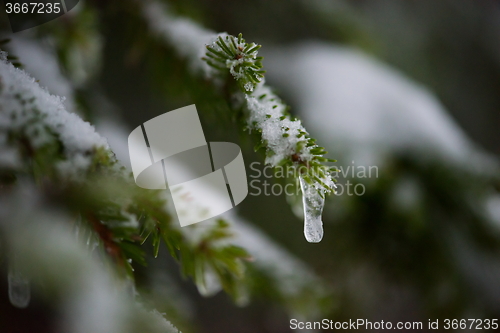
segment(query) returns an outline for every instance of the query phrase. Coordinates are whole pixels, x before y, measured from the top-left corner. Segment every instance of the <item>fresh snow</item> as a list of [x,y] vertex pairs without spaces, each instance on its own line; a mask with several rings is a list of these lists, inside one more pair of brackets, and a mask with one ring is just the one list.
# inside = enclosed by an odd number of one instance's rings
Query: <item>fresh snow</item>
[[74,112],[76,111],[74,92],[72,84],[63,74],[59,65],[57,57],[54,48],[50,47],[50,43],[44,43],[30,35],[31,30],[18,33],[11,41],[8,45],[13,54],[18,57],[26,72],[36,78],[41,86],[46,87],[48,91],[59,96],[65,96],[64,104],[67,111]]
[[[53,137],[46,128],[57,135],[64,146],[64,154],[66,159],[58,164],[59,171],[69,176],[76,176],[78,172],[87,168],[91,161],[91,151],[98,147],[108,148],[107,140],[94,131],[94,127],[81,119],[77,114],[67,112],[64,105],[64,98],[49,93],[46,88],[41,87],[37,81],[23,70],[16,68],[5,59],[5,52],[0,62],[0,131],[4,137],[8,131],[21,131],[26,135],[32,147],[36,149],[48,144],[54,144]],[[0,141],[0,151],[3,156],[5,151],[12,153],[5,138]],[[1,157],[0,161],[5,160]]]

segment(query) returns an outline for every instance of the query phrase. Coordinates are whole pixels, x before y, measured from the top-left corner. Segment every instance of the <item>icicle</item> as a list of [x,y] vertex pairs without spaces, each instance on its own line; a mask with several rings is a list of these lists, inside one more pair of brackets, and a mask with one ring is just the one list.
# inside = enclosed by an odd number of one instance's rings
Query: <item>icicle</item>
[[9,267],[8,278],[8,287],[9,299],[12,305],[18,308],[26,308],[29,304],[31,296],[29,280],[12,265]]
[[219,292],[222,288],[220,281],[217,275],[209,265],[203,265],[204,269],[200,270],[201,267],[198,267],[197,275],[199,279],[196,284],[200,294],[205,297],[209,297],[214,295]]
[[91,231],[89,231],[89,232],[86,243],[87,249],[90,249],[91,245],[91,241],[93,237],[93,235]]
[[321,218],[322,212],[324,205],[324,199],[313,185],[308,183],[301,175],[299,177],[302,193],[302,198],[304,214],[304,234],[307,241],[311,243],[316,243],[320,242],[323,236],[323,224]]

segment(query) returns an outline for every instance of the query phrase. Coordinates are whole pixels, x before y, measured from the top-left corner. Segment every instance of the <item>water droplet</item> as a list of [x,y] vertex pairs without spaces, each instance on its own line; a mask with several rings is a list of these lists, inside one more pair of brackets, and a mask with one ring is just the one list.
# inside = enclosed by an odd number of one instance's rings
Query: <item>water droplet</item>
[[9,299],[12,305],[18,308],[26,308],[29,304],[31,296],[30,287],[30,283],[28,279],[21,273],[17,270],[11,267],[8,273],[8,285]]
[[321,218],[324,205],[324,197],[322,197],[320,193],[313,185],[308,183],[302,176],[299,176],[300,184],[302,192],[302,198],[304,214],[304,234],[307,241],[311,243],[316,243],[320,242],[323,236],[323,224]]

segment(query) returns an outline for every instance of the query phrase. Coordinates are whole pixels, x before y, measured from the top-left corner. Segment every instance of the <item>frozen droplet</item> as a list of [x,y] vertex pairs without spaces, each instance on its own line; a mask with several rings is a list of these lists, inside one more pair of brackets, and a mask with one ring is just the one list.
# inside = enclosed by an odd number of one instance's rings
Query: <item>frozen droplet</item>
[[198,281],[197,286],[199,291],[201,295],[205,297],[209,297],[214,295],[218,293],[222,288],[219,278],[210,266],[204,264],[204,270],[197,273],[199,277],[203,276],[203,280]]
[[78,214],[78,215],[75,221],[74,228],[74,232],[75,236],[77,239],[79,238],[80,230],[82,222],[82,219],[81,214]]
[[324,205],[324,198],[318,190],[313,185],[308,183],[302,176],[299,176],[300,184],[302,192],[302,198],[304,214],[304,234],[307,241],[311,243],[317,243],[321,241],[323,234],[322,212]]
[[30,283],[28,279],[21,273],[17,270],[13,268],[9,268],[8,277],[8,287],[9,299],[12,305],[18,308],[26,308],[29,304],[31,296],[30,287]]

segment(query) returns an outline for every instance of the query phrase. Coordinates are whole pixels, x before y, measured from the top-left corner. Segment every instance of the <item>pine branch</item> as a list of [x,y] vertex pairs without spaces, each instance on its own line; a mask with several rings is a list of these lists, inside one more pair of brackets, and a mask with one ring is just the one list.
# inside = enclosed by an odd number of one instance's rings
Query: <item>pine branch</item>
[[[145,253],[141,246],[149,236],[157,256],[161,240],[165,243],[173,257],[181,263],[183,271],[203,288],[206,267],[213,268],[226,267],[222,270],[215,270],[218,279],[226,282],[223,286],[236,297],[233,286],[240,279],[242,262],[248,255],[243,249],[229,251],[219,244],[221,239],[229,239],[231,235],[227,230],[227,225],[217,224],[210,229],[211,233],[200,242],[192,242],[189,228],[182,229],[174,225],[161,192],[140,189],[135,184],[130,174],[120,166],[105,139],[95,132],[94,128],[76,115],[65,111],[62,98],[50,94],[22,70],[14,68],[4,53],[0,63],[0,114],[1,118],[0,133],[5,139],[0,146],[3,154],[12,158],[0,161],[1,179],[9,179],[13,186],[19,179],[28,178],[43,186],[49,198],[82,216],[83,220],[95,233],[103,249],[117,265],[117,270],[126,272],[133,279],[133,263],[145,264]],[[206,251],[204,256],[198,258],[201,244]],[[195,271],[189,268],[195,264]]]
[[316,140],[310,137],[308,133],[297,118],[290,115],[288,106],[281,101],[264,83],[264,71],[262,67],[262,57],[257,56],[261,45],[245,42],[241,33],[236,37],[228,35],[218,37],[212,44],[206,46],[207,50],[206,55],[203,60],[213,67],[218,74],[223,75],[230,73],[237,83],[240,92],[245,94],[247,121],[247,127],[249,131],[256,130],[260,135],[260,140],[256,147],[256,151],[262,148],[266,149],[266,162],[275,167],[291,166],[296,168],[299,174],[310,184],[323,193],[330,193],[335,187],[334,180],[331,174],[332,170],[322,163],[336,161],[324,157],[327,153],[324,148],[317,145]]
[[152,29],[166,39],[177,51],[179,55],[188,60],[191,68],[198,72],[202,70],[215,86],[227,83],[226,76],[231,75],[235,80],[239,91],[231,91],[226,101],[236,113],[241,107],[233,102],[243,99],[238,95],[243,93],[244,109],[247,120],[246,130],[259,132],[260,138],[255,149],[266,148],[266,163],[275,167],[290,166],[296,169],[295,175],[300,176],[322,195],[333,192],[336,184],[331,172],[336,170],[323,163],[336,161],[323,156],[327,154],[325,149],[317,144],[297,118],[291,116],[286,105],[264,83],[264,71],[262,67],[262,57],[258,57],[258,51],[261,46],[254,43],[246,43],[241,34],[237,37],[223,33],[218,35],[199,26],[189,20],[169,15],[165,7],[154,1],[146,1],[143,6],[144,14]]
[[[23,66],[18,57],[11,54],[7,54],[6,56],[6,60],[12,63],[13,66],[18,68],[22,68]],[[8,45],[11,40],[11,39],[6,38],[8,39],[4,39],[0,40],[0,52],[2,52],[2,48],[4,53],[8,46]]]
[[[297,304],[310,304],[309,310],[317,309],[317,305],[310,301],[320,299],[326,293],[318,278],[313,278],[307,267],[297,264],[296,259],[285,251],[279,249],[261,233],[242,222],[234,221],[235,217],[231,215],[226,217],[230,223],[219,222],[205,229],[209,221],[203,224],[205,230],[199,236],[196,228],[179,228],[170,217],[161,191],[144,190],[135,186],[130,176],[120,167],[105,140],[96,133],[92,127],[77,116],[65,112],[61,98],[49,94],[24,72],[15,70],[3,62],[0,66],[0,113],[7,118],[17,118],[15,124],[5,123],[0,132],[5,133],[9,139],[3,148],[13,152],[17,159],[9,166],[5,160],[0,161],[1,177],[5,192],[7,181],[14,185],[22,178],[27,176],[44,185],[48,198],[79,216],[82,224],[81,230],[92,228],[92,234],[80,232],[81,242],[90,242],[90,251],[98,244],[96,250],[112,259],[118,271],[131,277],[138,265],[146,265],[144,244],[152,246],[154,256],[158,255],[160,244],[164,243],[172,256],[180,262],[183,274],[194,279],[201,293],[210,294],[205,278],[211,276],[220,281],[221,286],[241,304],[247,300],[250,292],[262,293],[262,290],[248,290],[253,284],[252,279],[264,277],[280,291],[277,301],[283,302],[294,313],[298,312]],[[247,263],[249,256],[242,248],[248,249],[257,262]]]
[[[150,41],[161,57],[165,57],[165,51],[172,51],[183,60],[180,63],[186,66],[187,71],[181,73],[195,81],[198,77],[201,84],[196,87],[204,91],[203,97],[217,96],[217,102],[224,98],[222,111],[233,111],[233,118],[240,119],[240,114],[245,117],[246,128],[255,133],[272,136],[269,141],[260,140],[256,147],[269,149],[267,160],[270,164],[277,166],[289,164],[294,167],[308,180],[313,183],[312,173],[319,174],[318,169],[322,172],[321,177],[330,178],[331,169],[321,164],[327,161],[322,155],[327,154],[315,142],[300,125],[300,121],[294,119],[287,113],[288,109],[270,89],[264,85],[261,59],[257,55],[258,46],[252,43],[246,43],[241,36],[235,38],[224,34],[218,35],[202,27],[188,19],[171,15],[166,7],[155,1],[137,1],[138,7],[142,9],[145,21],[157,37]],[[247,224],[241,224],[232,216],[228,218],[237,234],[241,233],[244,237],[236,237],[235,243],[248,250],[256,260],[247,265],[250,280],[264,278],[266,282],[276,286],[278,300],[293,313],[307,314],[318,310],[318,304],[311,304],[312,298],[316,301],[328,295],[320,280],[292,256],[276,247],[273,242]],[[161,64],[165,59],[152,57],[148,62]],[[294,126],[304,132],[292,136]],[[241,105],[232,103],[235,100],[244,102],[243,113]],[[333,179],[322,182],[333,187]],[[164,80],[169,72],[164,72],[160,77]],[[249,79],[245,73],[253,74],[253,79]],[[316,181],[320,187],[319,192],[326,188]],[[254,118],[265,121],[259,124]],[[267,130],[263,126],[270,127],[275,131]],[[198,93],[193,89],[192,93],[195,97]],[[299,277],[297,271],[303,272]],[[265,122],[271,118],[273,122]],[[250,109],[246,104],[252,104]]]

